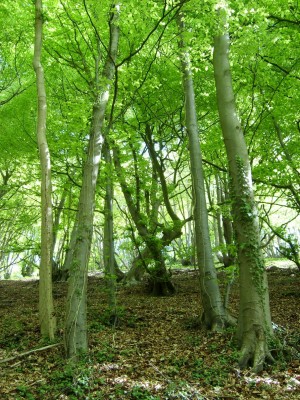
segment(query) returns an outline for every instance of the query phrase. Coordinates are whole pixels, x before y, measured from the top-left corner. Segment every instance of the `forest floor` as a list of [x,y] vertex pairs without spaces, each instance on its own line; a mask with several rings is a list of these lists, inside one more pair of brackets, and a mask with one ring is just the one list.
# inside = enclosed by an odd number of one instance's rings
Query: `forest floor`
[[[90,353],[75,367],[66,362],[62,344],[42,350],[21,354],[49,345],[40,339],[38,324],[38,282],[33,280],[25,281],[0,281],[0,394],[0,400],[35,399],[142,399],[146,400],[171,399],[192,400],[221,399],[300,399],[300,273],[296,270],[271,268],[268,272],[272,315],[273,322],[277,325],[280,338],[288,351],[277,351],[277,364],[267,367],[263,373],[255,375],[249,370],[240,371],[237,366],[238,352],[235,347],[233,330],[229,329],[221,334],[204,332],[199,328],[198,319],[201,309],[197,274],[192,270],[178,270],[173,272],[173,280],[177,288],[176,296],[155,298],[145,292],[145,284],[129,288],[120,286],[117,291],[120,317],[118,326],[110,327],[105,309],[106,295],[103,278],[95,276],[89,277],[88,294],[88,317]],[[58,342],[62,342],[62,333],[66,284],[59,282],[54,284],[54,296],[58,327]],[[238,301],[238,286],[237,281],[232,288],[230,306],[233,315],[237,315]],[[219,275],[224,289],[225,273]],[[13,358],[5,362],[1,360]]]

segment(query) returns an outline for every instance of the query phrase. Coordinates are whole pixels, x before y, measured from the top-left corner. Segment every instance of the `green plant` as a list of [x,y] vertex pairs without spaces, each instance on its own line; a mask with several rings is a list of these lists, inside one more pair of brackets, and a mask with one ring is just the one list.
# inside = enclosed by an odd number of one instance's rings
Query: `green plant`
[[151,394],[148,390],[138,385],[136,386],[134,386],[128,394],[129,394],[131,399],[134,400],[160,400],[160,397],[155,396]]
[[48,383],[40,387],[38,391],[41,396],[44,395],[50,391],[53,395],[56,393],[64,393],[71,400],[81,399],[85,399],[86,395],[89,391],[91,386],[91,370],[87,362],[83,359],[76,364],[69,363],[54,371],[50,374]]
[[17,396],[16,399],[22,399],[35,400],[36,398],[32,394],[27,386],[18,386],[16,390],[17,392],[21,397]]
[[[189,344],[193,347],[199,346],[201,343],[203,339],[202,338],[199,334],[195,334],[197,335],[191,335],[186,338],[188,344]],[[191,323],[189,320],[187,324],[189,328],[190,330]],[[197,323],[199,323],[199,317],[197,317]]]
[[191,399],[204,400],[204,398],[195,387],[191,386],[189,383],[182,381],[178,381],[180,382],[171,382],[168,386],[165,392],[165,397],[163,397],[164,399],[173,400],[189,400]]
[[175,358],[170,361],[171,364],[180,368],[188,364],[188,359],[187,357],[184,357],[180,358]]
[[20,341],[23,339],[24,335],[24,323],[10,315],[7,315],[9,316],[3,318],[1,322],[2,327],[1,331],[0,340],[0,345],[4,347],[13,348],[14,348],[20,345]]
[[98,320],[94,321],[96,320],[90,322],[88,328],[89,332],[100,332],[105,329],[105,325],[99,321]]
[[116,355],[115,349],[108,343],[107,342],[102,344],[102,348],[100,350],[96,351],[94,355],[96,360],[100,363],[103,362],[111,362],[115,359]]
[[212,352],[214,352],[218,349],[219,345],[218,343],[211,343],[208,345],[208,349]]
[[226,380],[228,372],[224,365],[218,365],[220,364],[205,366],[202,359],[195,359],[192,374],[193,378],[203,380],[204,383],[210,386],[222,386]]
[[121,320],[126,320],[127,315],[126,312],[125,308],[121,306],[119,306],[112,309],[108,307],[100,313],[96,315],[94,320],[90,322],[89,327],[90,330],[96,332],[103,330],[105,327],[109,327],[119,325]]

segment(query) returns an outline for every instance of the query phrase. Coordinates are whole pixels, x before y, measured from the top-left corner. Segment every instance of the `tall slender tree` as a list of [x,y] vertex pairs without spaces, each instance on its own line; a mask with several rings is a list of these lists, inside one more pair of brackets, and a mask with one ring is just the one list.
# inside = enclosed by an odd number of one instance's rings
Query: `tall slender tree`
[[116,289],[117,275],[115,259],[114,233],[113,208],[113,164],[108,141],[105,140],[103,148],[103,155],[106,165],[105,188],[104,211],[104,223],[103,246],[103,259],[108,295],[108,303],[111,322],[115,325],[117,317],[117,308]]
[[214,40],[214,51],[213,60],[219,116],[227,155],[231,185],[231,193],[233,220],[237,247],[237,253],[240,275],[240,304],[237,334],[241,350],[240,367],[251,365],[255,371],[261,370],[266,359],[272,359],[268,345],[268,340],[272,334],[272,328],[269,304],[269,296],[266,272],[260,248],[260,237],[257,208],[254,199],[254,193],[252,183],[252,177],[246,142],[241,125],[237,115],[229,59],[229,51],[230,41],[227,29],[228,23],[226,5],[219,9],[219,23],[218,32]]
[[88,350],[87,327],[87,306],[86,302],[87,290],[87,275],[93,229],[93,223],[96,187],[98,175],[104,136],[103,129],[105,115],[115,70],[115,63],[117,55],[119,36],[118,17],[119,19],[119,6],[113,2],[111,6],[111,14],[109,18],[110,40],[105,63],[101,74],[99,76],[98,63],[96,66],[96,93],[94,102],[87,155],[83,171],[83,176],[78,209],[76,220],[72,234],[71,242],[74,246],[71,250],[71,259],[70,263],[65,330],[65,343],[66,353],[69,358],[76,359],[79,354]]
[[36,80],[38,101],[37,124],[37,140],[40,158],[41,174],[41,210],[42,214],[41,223],[41,252],[39,290],[39,311],[41,334],[46,337],[53,339],[55,334],[55,319],[53,307],[52,288],[52,252],[53,230],[52,201],[51,195],[52,191],[51,178],[51,165],[50,154],[47,141],[46,134],[47,105],[44,72],[41,60],[42,44],[43,22],[42,0],[36,0],[35,5],[35,29],[34,52],[33,66],[36,74]]
[[193,186],[193,197],[194,205],[193,212],[195,227],[195,241],[198,267],[200,279],[201,295],[203,310],[202,318],[205,325],[208,329],[216,330],[220,330],[229,322],[229,318],[223,304],[222,298],[220,293],[210,240],[208,218],[205,190],[204,175],[202,161],[202,156],[199,137],[196,107],[194,89],[192,73],[189,52],[184,41],[184,29],[183,16],[181,13],[178,18],[178,23],[181,37],[179,44],[182,68],[183,83],[185,99],[186,128],[189,141],[189,148],[191,171]]

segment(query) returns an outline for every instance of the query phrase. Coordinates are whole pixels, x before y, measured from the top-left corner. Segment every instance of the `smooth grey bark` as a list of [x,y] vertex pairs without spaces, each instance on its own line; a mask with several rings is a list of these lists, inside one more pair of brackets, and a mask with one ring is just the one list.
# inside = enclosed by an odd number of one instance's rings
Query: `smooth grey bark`
[[42,6],[42,0],[36,0],[35,5],[35,30],[33,66],[36,74],[36,79],[38,103],[37,122],[37,140],[40,158],[41,176],[41,255],[39,275],[39,314],[41,334],[53,341],[55,335],[56,325],[53,306],[52,287],[52,253],[53,231],[52,199],[51,170],[51,165],[50,154],[46,136],[47,105],[44,72],[41,60],[43,23]]
[[75,245],[71,250],[71,259],[69,269],[69,274],[65,328],[65,349],[68,358],[76,359],[80,353],[87,352],[88,348],[87,327],[87,278],[88,266],[93,230],[93,223],[96,186],[99,171],[99,167],[103,142],[103,127],[105,114],[110,93],[115,70],[115,62],[117,55],[119,36],[119,28],[117,23],[118,14],[114,11],[118,9],[112,4],[112,12],[109,23],[110,29],[110,42],[106,61],[101,76],[101,84],[94,102],[87,157],[84,165],[83,176],[76,221],[72,234],[71,243]]
[[186,126],[189,143],[189,148],[191,171],[193,187],[193,194],[194,208],[193,212],[195,227],[195,242],[200,282],[201,296],[203,311],[202,319],[207,329],[216,330],[222,329],[228,324],[230,319],[224,307],[218,284],[217,275],[214,263],[209,233],[208,214],[206,201],[204,176],[198,128],[195,98],[192,74],[189,55],[183,39],[183,25],[182,18],[178,18],[178,23],[181,36],[179,43],[185,99]]
[[[65,187],[62,194],[61,198],[58,204],[54,213],[53,233],[52,250],[52,279],[53,281],[57,281],[61,279],[62,274],[62,270],[60,265],[59,264],[59,257],[55,257],[54,255],[55,249],[57,242],[57,235],[59,228],[61,214],[62,214],[65,202],[67,195],[67,188]],[[57,255],[59,255],[59,252],[57,252]]]
[[231,189],[232,209],[240,275],[240,304],[237,334],[241,350],[240,367],[251,365],[255,371],[261,370],[266,359],[271,359],[268,344],[268,340],[272,334],[272,330],[267,279],[264,263],[260,249],[260,237],[257,210],[252,185],[251,168],[248,156],[247,148],[240,122],[237,116],[229,60],[229,52],[230,40],[227,32],[222,32],[214,39],[214,54],[213,59],[219,115],[227,156],[231,181]]
[[114,241],[113,230],[114,232],[113,223],[113,183],[112,172],[113,164],[110,152],[110,148],[107,140],[105,140],[103,149],[104,157],[106,164],[106,177],[104,207],[104,224],[103,247],[103,257],[104,267],[108,296],[108,305],[110,313],[111,322],[115,324],[117,319],[116,294],[117,271],[116,270]]
[[[235,260],[230,247],[233,243],[233,237],[232,222],[228,216],[224,215],[224,213],[218,210],[216,216],[217,220],[218,236],[220,247],[221,245],[222,261],[224,266],[228,267],[234,264]],[[217,201],[218,205],[224,204],[228,200],[227,195],[223,192],[225,191],[219,176],[217,174],[215,178],[216,179],[216,183]]]
[[73,226],[67,248],[66,249],[66,253],[61,273],[61,280],[63,281],[67,281],[69,277],[69,273],[71,266],[73,255],[72,256],[76,243],[77,232],[78,220],[78,215],[79,217],[78,211],[75,216],[75,220]]

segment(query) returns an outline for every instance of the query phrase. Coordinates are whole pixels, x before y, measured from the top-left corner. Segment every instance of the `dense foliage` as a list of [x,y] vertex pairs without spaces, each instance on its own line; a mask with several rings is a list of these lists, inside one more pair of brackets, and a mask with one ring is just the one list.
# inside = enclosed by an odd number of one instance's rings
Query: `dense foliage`
[[[228,313],[230,287],[242,256],[246,253],[244,272],[255,248],[259,254],[248,270],[250,278],[244,279],[246,303],[256,297],[257,305],[264,303],[258,318],[267,320],[268,302],[264,265],[260,252],[269,257],[286,257],[300,270],[300,231],[298,227],[300,207],[299,104],[299,36],[300,10],[297,1],[283,0],[279,8],[271,1],[226,1],[162,0],[121,2],[85,0],[43,0],[41,63],[45,78],[47,113],[46,134],[51,161],[52,189],[46,185],[53,207],[53,232],[48,242],[48,271],[54,280],[69,280],[65,331],[66,349],[71,344],[77,357],[77,347],[87,351],[86,320],[87,271],[98,270],[105,274],[111,323],[116,324],[119,317],[116,290],[118,280],[131,285],[147,273],[153,295],[169,295],[177,292],[171,278],[171,269],[180,265],[198,264],[203,312],[202,319],[208,329],[224,329],[236,322]],[[1,4],[0,61],[0,277],[5,278],[38,275],[44,265],[41,255],[47,246],[41,240],[44,213],[40,186],[44,179],[38,131],[40,93],[36,94],[36,79],[32,63],[36,49],[33,41],[38,29],[34,23],[35,7],[42,1]],[[234,136],[232,128],[225,137],[219,105],[216,99],[216,66],[213,62],[214,39],[220,35],[220,26],[228,32],[230,39],[230,66],[234,99],[231,103],[244,146],[247,168],[237,149],[235,159],[238,170],[235,181],[230,166],[230,156],[224,143]],[[264,356],[250,354],[246,345],[245,365],[256,364],[262,369],[266,358],[272,359],[266,342],[272,329],[269,317],[270,333],[262,326]],[[207,251],[211,260],[224,267],[229,277],[224,305],[219,294],[214,262],[209,266]],[[195,166],[190,146],[201,147],[200,168]],[[203,182],[197,187],[194,173],[203,168]],[[238,227],[235,218],[240,220],[245,233],[239,243]],[[252,181],[243,180],[252,170],[256,207],[252,194]],[[207,207],[209,228],[199,228],[206,217]],[[207,316],[206,305],[218,321]],[[240,307],[239,328],[247,326],[242,320]],[[191,142],[191,130],[197,137],[197,142]],[[40,287],[40,306],[44,298]],[[254,325],[251,316],[244,318]],[[75,328],[81,324],[80,336]]]

